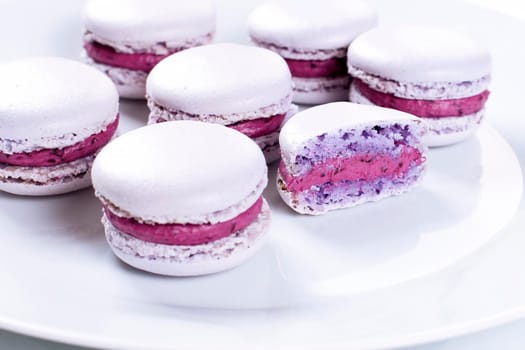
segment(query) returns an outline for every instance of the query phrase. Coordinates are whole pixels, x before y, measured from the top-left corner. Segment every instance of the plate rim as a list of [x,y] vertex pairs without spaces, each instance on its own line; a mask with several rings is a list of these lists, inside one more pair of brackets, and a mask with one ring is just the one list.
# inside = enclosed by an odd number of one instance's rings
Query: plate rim
[[[525,317],[525,305],[493,315],[470,321],[452,323],[448,326],[427,331],[417,332],[413,334],[401,337],[387,337],[380,341],[375,341],[369,338],[356,342],[341,342],[331,345],[331,349],[335,350],[364,349],[378,349],[376,350],[399,348],[422,345],[475,333],[495,327],[504,325]],[[106,337],[91,339],[87,336],[75,331],[70,332],[62,331],[52,327],[30,325],[25,322],[17,321],[9,321],[9,318],[0,316],[0,328],[7,331],[23,336],[28,336],[65,345],[70,345],[89,348],[132,350],[159,350],[182,349],[182,346],[151,346],[145,347],[136,344],[113,340]],[[284,350],[292,348],[298,348],[298,345],[276,345],[271,348],[278,350]],[[325,349],[321,346],[301,345],[300,348],[304,350],[314,350]],[[230,349],[229,345],[216,344],[216,349]],[[202,349],[199,347],[191,346],[184,349]],[[253,343],[253,348],[257,349],[261,346]]]

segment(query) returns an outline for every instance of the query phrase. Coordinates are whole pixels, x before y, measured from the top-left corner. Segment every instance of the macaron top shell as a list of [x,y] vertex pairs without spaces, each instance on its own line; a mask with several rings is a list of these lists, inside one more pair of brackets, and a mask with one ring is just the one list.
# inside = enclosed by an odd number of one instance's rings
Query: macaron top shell
[[488,50],[471,38],[461,33],[446,28],[423,26],[386,26],[373,29],[365,33],[352,42],[348,50],[348,61],[351,66],[367,73],[385,78],[403,82],[460,82],[477,80],[490,74],[491,68],[491,58]]
[[251,15],[249,21],[250,34],[254,39],[287,47],[301,49],[333,49],[346,48],[355,37],[364,31],[369,29],[376,25],[377,17],[373,9],[365,2],[357,0],[340,0],[306,1],[298,0],[280,1],[275,0],[265,3],[256,8]]
[[150,43],[190,39],[214,32],[215,28],[215,8],[212,0],[193,0],[189,1],[181,0],[91,0],[84,8],[84,22],[87,30],[108,41],[137,42]]
[[251,46],[224,43],[203,46],[189,49],[172,55],[160,62],[151,72],[147,80],[147,94],[149,98],[159,105],[172,110],[182,111],[192,114],[213,114],[218,115],[249,112],[278,103],[291,94],[292,90],[291,74],[285,61],[278,55],[268,50]]
[[139,128],[123,135],[112,142],[101,151],[94,162],[92,173],[93,185],[98,195],[134,218],[161,223],[205,223],[210,214],[226,210],[232,207],[237,208],[225,220],[235,217],[255,203],[261,194],[267,180],[267,168],[264,156],[257,144],[246,136],[232,129],[217,124],[192,121],[172,121]]
[[67,59],[55,57],[38,57],[0,63],[0,115],[0,139],[19,140],[29,144],[38,144],[47,138],[60,138],[67,134],[80,134],[87,130],[91,130],[85,137],[98,131],[105,125],[114,120],[118,112],[118,95],[115,87],[109,78],[94,68],[79,62]]
[[279,141],[282,153],[286,153],[295,154],[299,152],[305,143],[311,139],[326,133],[334,133],[343,130],[348,130],[357,129],[372,125],[384,126],[396,123],[417,125],[421,132],[425,132],[426,128],[421,120],[413,115],[392,109],[347,102],[334,102],[310,108],[300,112],[292,117],[284,126],[281,131]]

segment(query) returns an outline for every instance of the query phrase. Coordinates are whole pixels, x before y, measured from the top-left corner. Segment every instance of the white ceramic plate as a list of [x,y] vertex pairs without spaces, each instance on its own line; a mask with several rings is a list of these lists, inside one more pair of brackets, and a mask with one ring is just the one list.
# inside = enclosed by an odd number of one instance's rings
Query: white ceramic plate
[[[200,278],[171,279],[149,275],[126,267],[113,257],[105,243],[99,221],[100,207],[89,190],[61,197],[34,199],[0,195],[0,221],[3,227],[0,233],[0,327],[18,332],[81,345],[131,349],[206,348],[253,348],[255,343],[262,348],[311,348],[388,347],[427,341],[478,329],[510,319],[523,311],[519,306],[519,285],[513,288],[511,298],[504,302],[497,298],[480,299],[488,289],[478,290],[475,277],[457,292],[449,283],[469,261],[452,265],[496,236],[518,208],[522,186],[520,167],[512,149],[492,128],[485,125],[474,139],[456,146],[431,151],[428,175],[421,186],[407,195],[317,218],[296,216],[279,201],[272,186],[266,194],[274,210],[271,242],[247,264],[226,273]],[[0,31],[0,44],[14,49],[2,53],[4,58],[33,54],[57,54],[75,56],[80,45],[79,2],[54,0],[46,2],[3,0],[0,22],[20,30]],[[255,1],[220,0],[219,40],[245,41],[241,20]],[[487,20],[487,14],[453,2],[431,2],[423,7],[416,1],[401,1],[396,6],[413,9],[414,22],[436,17],[436,13],[449,14],[447,9],[454,9],[457,16],[478,14],[479,20],[473,21],[481,28]],[[126,130],[145,123],[147,111],[142,103],[124,103],[121,110]],[[509,265],[500,265],[480,271],[505,285]],[[378,1],[386,22],[407,15],[386,1]],[[509,107],[492,103],[488,119]],[[46,18],[36,16],[49,8],[57,10]],[[508,250],[501,250],[501,263],[511,256]],[[448,266],[447,273],[433,273]],[[25,33],[28,23],[35,29]],[[489,13],[489,20],[499,18]]]
[[[469,254],[499,232],[518,207],[522,181],[519,165],[511,149],[496,132],[486,126],[478,132],[478,137],[460,145],[431,152],[428,174],[420,187],[407,195],[320,217],[297,216],[281,202],[273,186],[265,192],[274,212],[270,243],[248,263],[229,272],[198,278],[164,278],[136,271],[122,264],[109,251],[99,222],[101,209],[91,190],[50,198],[24,198],[0,194],[0,221],[4,225],[0,237],[0,280],[5,281],[1,291],[0,322],[5,328],[31,333],[37,329],[43,336],[88,345],[95,344],[147,349],[177,347],[185,348],[189,343],[204,349],[216,344],[240,349],[253,342],[259,345],[314,343],[349,341],[344,332],[333,332],[333,321],[345,314],[344,322],[338,321],[338,327],[345,327],[361,318],[349,296],[430,274]],[[289,336],[301,332],[300,342]],[[317,332],[306,332],[314,327]]]

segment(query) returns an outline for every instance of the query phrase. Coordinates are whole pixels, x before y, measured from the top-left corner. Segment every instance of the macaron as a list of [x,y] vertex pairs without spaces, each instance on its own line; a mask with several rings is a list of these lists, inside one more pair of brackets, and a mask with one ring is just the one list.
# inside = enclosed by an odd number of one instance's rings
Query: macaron
[[267,168],[263,154],[257,145],[249,138],[235,130],[216,124],[193,121],[173,121],[139,128],[123,135],[104,148],[95,161],[92,176],[96,194],[103,204],[103,221],[106,237],[113,252],[124,262],[136,268],[153,273],[172,276],[188,276],[208,274],[230,269],[244,262],[260,248],[265,240],[270,222],[270,210],[262,194],[267,184]]
[[332,210],[346,208],[402,194],[420,182],[426,166],[426,147],[421,140],[427,129],[424,122],[415,116],[395,110],[346,102],[336,102],[315,107],[298,113],[283,127],[280,138],[282,156],[277,177],[277,189],[285,203],[300,214],[320,215]]
[[90,177],[91,166],[98,151],[111,140],[118,126],[118,94],[110,79],[97,70],[82,63],[63,58],[49,57],[36,57],[0,63],[0,126],[0,190],[21,195],[51,195],[69,192],[90,186],[91,182]]
[[298,0],[282,1],[273,0],[262,4],[253,11],[249,19],[249,33],[252,40],[256,45],[272,50],[284,57],[292,73],[294,84],[294,102],[304,104],[318,104],[337,101],[347,101],[350,78],[347,72],[347,49],[350,43],[360,34],[374,27],[377,22],[377,17],[373,9],[365,2],[354,0],[302,1]]
[[464,140],[474,133],[483,118],[485,104],[489,96],[488,88],[491,78],[491,57],[488,49],[463,33],[446,28],[423,26],[388,26],[374,29],[357,38],[348,48],[348,65],[350,74],[354,77],[350,94],[350,101],[396,109],[413,114],[423,119],[429,125],[429,132],[424,139],[428,146],[445,146]]
[[263,151],[268,162],[274,161],[279,157],[278,144],[278,135],[283,122],[296,112],[296,106],[292,104],[292,85],[291,74],[285,61],[278,55],[266,49],[235,44],[223,43],[192,48],[175,54],[164,60],[153,69],[147,80],[147,97],[150,110],[149,124],[175,120],[195,120],[220,124],[238,130],[253,139]]
[[158,62],[170,54],[189,48],[210,43],[215,33],[215,9],[212,0],[194,0],[190,1],[176,0],[91,0],[86,5],[84,11],[84,24],[85,28],[83,58],[88,62],[109,76],[116,85],[121,97],[144,99],[146,76]]

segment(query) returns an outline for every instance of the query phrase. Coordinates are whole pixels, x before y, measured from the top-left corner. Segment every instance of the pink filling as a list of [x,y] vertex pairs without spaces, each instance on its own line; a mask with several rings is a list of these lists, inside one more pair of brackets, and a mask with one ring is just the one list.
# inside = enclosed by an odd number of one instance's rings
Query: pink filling
[[317,78],[334,76],[347,75],[346,57],[341,58],[333,58],[325,60],[303,60],[285,59],[293,76],[303,78]]
[[249,137],[254,138],[272,133],[278,130],[282,123],[285,117],[284,113],[279,115],[275,115],[268,118],[261,118],[253,120],[243,121],[237,123],[232,125],[228,125],[229,127],[238,131],[244,134]]
[[112,123],[108,125],[106,129],[96,134],[90,136],[84,140],[70,146],[60,149],[44,149],[26,153],[7,154],[0,152],[0,163],[2,163],[19,166],[28,166],[39,167],[52,166],[70,162],[87,156],[93,154],[110,141],[118,126],[119,118],[118,113],[116,118]]
[[144,71],[145,72],[150,72],[154,66],[167,56],[181,50],[175,50],[167,55],[159,55],[148,53],[137,53],[129,54],[115,51],[112,47],[95,42],[85,42],[84,45],[87,55],[97,62],[104,64],[127,69]]
[[371,102],[376,105],[383,107],[390,108],[410,113],[423,118],[434,118],[460,116],[473,114],[481,110],[487,100],[490,92],[487,90],[477,95],[469,97],[457,99],[439,100],[421,100],[400,98],[393,95],[380,92],[372,89],[360,80],[356,79],[354,82],[359,92]]
[[196,245],[208,243],[228,236],[247,227],[256,220],[262,209],[263,200],[261,196],[250,208],[233,219],[215,224],[203,224],[199,225],[191,224],[149,224],[141,223],[134,219],[124,218],[115,215],[107,208],[104,209],[108,220],[119,230],[144,241],[169,245]]
[[424,160],[419,150],[411,147],[405,147],[399,157],[395,158],[388,155],[374,154],[359,154],[346,158],[332,158],[321,164],[317,165],[309,172],[303,176],[295,177],[290,175],[281,160],[279,170],[285,181],[289,191],[294,192],[300,192],[309,189],[313,186],[330,182],[334,183],[342,181],[351,181],[362,180],[371,181],[379,177],[397,177],[407,172],[413,163],[420,165]]

